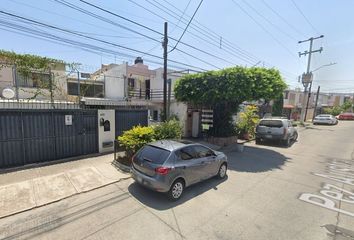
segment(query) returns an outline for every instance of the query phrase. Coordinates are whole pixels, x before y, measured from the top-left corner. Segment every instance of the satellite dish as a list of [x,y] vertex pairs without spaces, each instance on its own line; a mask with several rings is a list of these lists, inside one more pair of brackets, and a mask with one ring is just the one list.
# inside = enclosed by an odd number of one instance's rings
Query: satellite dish
[[4,90],[3,88],[2,95],[3,97],[7,99],[9,99],[14,98],[15,94],[15,92],[10,88],[5,88]]

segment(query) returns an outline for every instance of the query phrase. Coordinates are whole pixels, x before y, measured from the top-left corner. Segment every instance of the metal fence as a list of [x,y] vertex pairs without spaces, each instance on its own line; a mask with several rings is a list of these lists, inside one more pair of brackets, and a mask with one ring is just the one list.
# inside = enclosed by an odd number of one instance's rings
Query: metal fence
[[125,131],[130,129],[134,126],[140,125],[143,126],[147,126],[148,124],[148,110],[116,110],[115,113],[115,125],[116,127],[115,132],[115,136],[120,136]]
[[19,166],[33,163],[37,163],[98,152],[98,139],[97,110],[56,110],[26,109],[0,109],[0,168]]

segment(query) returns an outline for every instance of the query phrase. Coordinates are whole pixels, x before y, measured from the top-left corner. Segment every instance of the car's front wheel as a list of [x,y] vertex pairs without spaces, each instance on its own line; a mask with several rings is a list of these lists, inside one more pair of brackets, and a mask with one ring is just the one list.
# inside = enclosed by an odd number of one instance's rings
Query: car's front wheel
[[217,177],[220,179],[222,179],[226,177],[227,169],[227,165],[228,164],[224,163],[220,166]]
[[291,144],[291,138],[290,137],[286,138],[288,139],[282,140],[282,144],[286,147],[289,147]]
[[184,180],[178,179],[172,185],[168,193],[168,196],[170,200],[175,201],[179,199],[182,195],[184,190],[185,185],[183,181]]

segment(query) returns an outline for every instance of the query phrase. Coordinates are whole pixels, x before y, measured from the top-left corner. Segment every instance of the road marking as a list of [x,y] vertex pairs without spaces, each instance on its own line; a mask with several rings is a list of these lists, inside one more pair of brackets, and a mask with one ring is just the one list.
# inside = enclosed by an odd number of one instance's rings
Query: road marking
[[[353,217],[354,217],[354,213],[344,210],[340,208],[336,207],[336,203],[334,200],[351,204],[354,204],[354,193],[346,190],[337,186],[332,184],[324,183],[323,188],[318,192],[324,196],[308,193],[303,193],[299,196],[299,200],[334,211]],[[353,166],[348,161],[338,160],[334,159],[328,164],[327,169],[328,174],[312,173],[313,175],[328,179],[340,183],[349,185],[354,186],[354,177],[351,176],[354,172],[352,168]]]

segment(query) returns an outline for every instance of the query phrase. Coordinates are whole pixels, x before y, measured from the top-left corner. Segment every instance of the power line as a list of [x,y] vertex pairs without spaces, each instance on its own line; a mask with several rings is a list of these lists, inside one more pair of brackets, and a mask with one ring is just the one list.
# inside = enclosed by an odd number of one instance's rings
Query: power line
[[[34,9],[51,14],[51,15],[55,14],[54,15],[62,17],[66,19],[70,19],[75,21],[76,22],[80,22],[100,29],[104,29],[115,32],[115,30],[101,26],[96,25],[91,23],[89,23],[73,17],[60,14],[59,14],[56,12],[34,6],[23,2],[19,2],[15,0],[12,0],[12,3],[13,2],[20,5],[26,6],[30,8]],[[139,37],[138,37],[130,35],[121,36],[115,35],[100,34],[94,33],[84,33],[87,34],[101,36],[113,37],[120,38],[141,38]]]
[[191,2],[191,0],[189,0],[187,4],[182,13],[182,14],[179,19],[176,25],[172,31],[169,33],[172,33],[177,27],[181,21],[181,20],[183,17],[189,6]]
[[267,22],[276,29],[280,32],[284,34],[286,36],[295,41],[298,41],[295,38],[286,32],[284,31],[279,27],[272,22],[266,17],[262,14],[255,8],[246,1],[244,0],[241,1],[245,3],[243,4],[245,4],[250,8],[259,16]]
[[302,15],[305,20],[309,25],[316,33],[320,34],[319,32],[309,20],[298,6],[295,2],[296,1],[292,0],[291,1],[300,14]]
[[[251,58],[255,61],[259,59],[250,53],[242,49],[234,43],[229,41],[223,36],[222,36],[206,26],[202,24],[196,20],[194,20],[192,24],[193,25],[199,28],[199,29],[204,28],[204,30],[203,31],[209,35],[213,35],[216,38],[218,42],[221,37],[223,39],[223,43],[230,47],[232,49],[233,49],[241,54],[242,54]],[[175,9],[183,14],[182,10],[181,10],[172,4],[168,1],[166,0],[162,0],[166,3]],[[179,15],[178,14],[160,3],[155,0],[153,0],[153,1],[166,9],[170,11],[175,15]],[[188,17],[188,15],[185,16]]]
[[249,17],[260,27],[275,41],[282,47],[292,56],[296,58],[296,56],[281,42],[271,33],[261,24],[251,15],[238,3],[234,0],[230,0],[239,8]]
[[291,24],[283,17],[276,11],[264,0],[262,0],[263,4],[269,9],[276,15],[285,23],[291,28],[295,31],[300,35],[305,36],[304,34]]
[[[245,61],[253,65],[260,60],[259,59],[259,58],[250,53],[236,45],[235,43],[229,41],[224,37],[220,35],[211,29],[197,21],[195,19],[191,25],[191,28],[194,29],[198,32],[200,32],[199,29],[200,30],[206,33],[208,38],[215,40],[210,36],[214,36],[216,38],[215,41],[219,45],[219,40],[222,38],[223,42],[223,46],[225,46],[226,45],[228,49],[232,49],[238,52],[236,54],[240,54],[251,60],[251,62],[247,61]],[[169,15],[175,18],[180,15],[174,11],[173,11],[155,0],[151,0],[155,2],[155,3],[172,12],[172,14],[170,14],[149,1],[145,0],[148,2],[159,9],[163,11]],[[128,1],[132,2],[138,6],[155,15],[165,20],[167,20],[166,19],[146,8],[137,3],[132,0],[128,0]],[[166,3],[184,15],[184,11],[181,10],[166,0],[162,0]],[[287,72],[293,76],[297,76],[296,74],[280,69],[283,72]],[[271,67],[274,67],[268,63],[264,61],[262,61],[262,62]],[[198,27],[198,31],[194,28],[192,27],[193,25],[197,27]],[[213,44],[212,45],[219,48],[218,45]],[[188,32],[193,35],[195,35],[191,32]],[[188,17],[187,13],[185,17]],[[241,59],[244,61],[246,60]]]
[[[216,41],[209,33],[205,33],[205,30],[203,30],[197,26],[196,27],[192,26],[195,25],[192,23],[190,27],[192,29],[198,33],[204,36],[204,37],[199,36],[196,34],[192,32],[187,30],[187,32],[191,34],[193,36],[197,37],[198,40],[202,40],[219,49],[219,37]],[[253,59],[243,53],[239,51],[230,50],[226,48],[222,48],[223,51],[241,60],[250,64],[253,64],[256,60]],[[155,4],[148,0],[144,0],[147,2],[158,9],[175,19],[178,19],[178,14],[177,14],[166,7],[157,1],[153,0],[156,4]],[[183,16],[182,20],[185,20],[184,24],[188,24],[188,20],[186,20]],[[160,16],[155,13],[152,13],[162,18],[166,20],[166,19]],[[183,28],[179,26],[178,27],[183,30]],[[128,0],[130,1],[136,3],[132,0]]]
[[184,35],[189,26],[194,18],[201,5],[203,1],[203,0],[200,1],[200,2],[189,21],[180,37],[174,47],[168,52],[171,52],[176,49],[177,46],[180,41]]
[[[34,24],[49,28],[53,30],[58,30],[62,32],[67,33],[81,37],[91,40],[97,41],[102,43],[121,48],[134,52],[140,53],[141,54],[145,54],[152,57],[156,58],[163,59],[162,57],[147,53],[142,51],[127,47],[117,44],[104,40],[95,38],[82,34],[76,33],[72,31],[58,27],[43,23],[39,22],[40,21],[33,20],[23,17],[10,13],[0,10],[0,13],[13,17],[17,19],[24,20]],[[188,65],[177,61],[171,60],[168,61],[191,67],[195,67],[194,66]],[[206,70],[198,67],[200,69],[204,71]]]
[[[63,4],[68,7],[72,8],[88,15],[96,18],[101,20],[119,27],[122,27],[122,25],[100,16],[90,12],[63,0],[53,0],[59,3]],[[151,28],[122,16],[100,7],[82,0],[79,0],[93,7],[110,14],[130,22],[160,35],[162,35],[163,34]],[[216,58],[218,59],[234,65],[234,63],[203,50],[189,44],[180,41],[180,43],[195,50]],[[137,34],[143,36],[160,44],[160,41],[153,38],[124,26],[124,28]],[[170,37],[169,38],[175,41],[179,41],[177,39]],[[192,55],[189,55],[189,56],[199,60],[201,60]],[[215,66],[210,64],[211,63],[207,63],[208,65]]]

